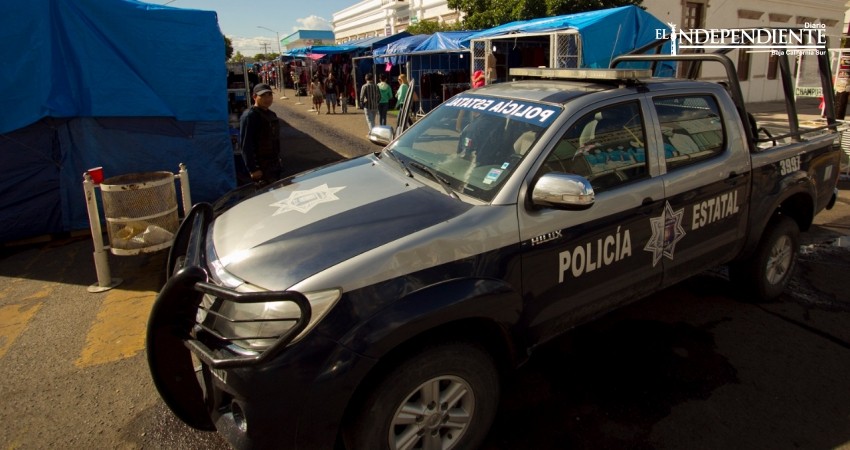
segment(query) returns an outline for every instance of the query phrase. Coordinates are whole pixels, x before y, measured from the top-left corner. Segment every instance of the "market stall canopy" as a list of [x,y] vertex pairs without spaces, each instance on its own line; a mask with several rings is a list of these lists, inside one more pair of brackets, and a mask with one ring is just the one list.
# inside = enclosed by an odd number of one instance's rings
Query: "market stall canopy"
[[6,43],[0,49],[5,64],[0,67],[0,107],[4,112],[0,117],[0,242],[50,233],[86,229],[89,225],[81,174],[90,168],[101,166],[107,177],[137,172],[177,171],[179,163],[185,163],[191,175],[192,201],[214,201],[235,186],[234,151],[228,130],[227,88],[224,41],[215,12],[183,9],[128,0],[30,0],[0,2],[0,24]]
[[582,67],[606,68],[613,56],[623,54],[656,40],[656,30],[667,30],[668,36],[670,31],[669,27],[649,13],[634,5],[615,8],[551,17],[512,22],[476,33],[463,40],[461,44],[468,47],[473,40],[492,38],[512,34],[544,33],[565,30],[576,30],[581,36]]
[[413,50],[413,52],[448,51],[468,51],[469,36],[480,32],[476,30],[474,31],[462,31],[436,32],[429,37]]
[[395,41],[411,36],[411,34],[407,32],[402,32],[387,36],[378,36],[360,39],[342,43],[347,46],[354,46],[361,50],[368,51],[381,47]]
[[0,115],[0,134],[34,123],[42,118],[147,116],[170,117],[185,121],[208,120],[227,120],[227,110],[223,102],[225,85],[224,43],[215,12],[183,9],[126,0],[71,0],[67,1],[32,0],[23,2],[3,2],[0,8],[0,26],[8,44],[0,47],[0,55],[7,63],[0,67],[0,108],[8,113]]
[[389,62],[393,64],[398,64],[406,62],[406,55],[410,53],[424,41],[430,37],[430,35],[413,35],[397,40],[379,48],[374,48],[372,55],[378,57],[374,59],[377,64]]
[[360,47],[345,45],[343,46],[310,46],[297,48],[287,51],[282,54],[285,57],[308,57],[311,55],[323,55],[349,53],[358,51]]

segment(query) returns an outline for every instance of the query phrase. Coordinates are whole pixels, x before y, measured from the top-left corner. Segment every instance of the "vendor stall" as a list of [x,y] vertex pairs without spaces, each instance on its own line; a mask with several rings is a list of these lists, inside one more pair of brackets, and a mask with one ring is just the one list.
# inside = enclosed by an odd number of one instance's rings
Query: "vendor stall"
[[567,15],[512,22],[473,34],[461,43],[469,46],[472,56],[470,71],[481,70],[485,72],[489,82],[507,81],[508,70],[513,67],[592,68],[606,68],[613,57],[631,51],[655,40],[657,30],[666,30],[669,34],[669,27],[649,13],[636,6],[630,5],[621,7]]
[[27,2],[3,2],[0,7],[0,26],[15,45],[0,46],[2,60],[15,62],[0,69],[4,82],[0,88],[0,127],[0,153],[2,157],[0,189],[0,242],[90,227],[82,183],[82,174],[92,167],[101,167],[107,177],[134,172],[172,170],[184,162],[193,174],[192,195],[196,201],[213,201],[235,186],[232,145],[228,133],[228,113],[224,43],[215,12],[184,9],[125,0],[81,1],[32,0]]

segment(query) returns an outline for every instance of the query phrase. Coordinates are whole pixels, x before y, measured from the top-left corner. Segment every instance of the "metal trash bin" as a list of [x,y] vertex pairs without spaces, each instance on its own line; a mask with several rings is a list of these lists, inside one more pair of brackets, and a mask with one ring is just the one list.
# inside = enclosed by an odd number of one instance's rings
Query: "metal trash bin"
[[103,206],[111,252],[115,255],[133,255],[158,251],[170,247],[179,225],[175,184],[175,175],[169,172],[162,171],[158,172],[124,174],[105,179],[100,185]]

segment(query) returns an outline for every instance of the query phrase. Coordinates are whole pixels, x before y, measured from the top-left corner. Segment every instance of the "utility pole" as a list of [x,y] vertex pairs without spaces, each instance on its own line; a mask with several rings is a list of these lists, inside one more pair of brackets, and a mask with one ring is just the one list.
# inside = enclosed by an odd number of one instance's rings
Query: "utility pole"
[[[277,75],[276,79],[283,93],[284,91],[285,81],[283,80],[282,71],[280,65],[280,59],[282,52],[282,48],[281,48],[279,32],[263,26],[256,26],[259,28],[274,32],[276,33],[278,48],[278,56],[276,59],[275,64],[277,71]],[[280,99],[284,99],[288,98],[284,94]]]
[[268,49],[267,51],[268,43],[264,42],[262,44],[264,50],[263,53],[264,55],[268,54]]

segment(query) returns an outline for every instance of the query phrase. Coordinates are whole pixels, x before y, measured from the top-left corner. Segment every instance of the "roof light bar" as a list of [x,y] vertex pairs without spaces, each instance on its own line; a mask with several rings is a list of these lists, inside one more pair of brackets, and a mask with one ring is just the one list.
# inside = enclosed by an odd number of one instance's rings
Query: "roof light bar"
[[509,71],[510,76],[578,80],[633,80],[652,77],[652,71],[648,69],[568,69],[546,68],[511,68]]

